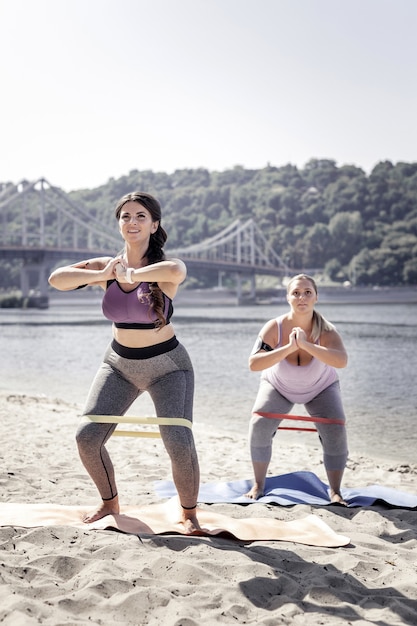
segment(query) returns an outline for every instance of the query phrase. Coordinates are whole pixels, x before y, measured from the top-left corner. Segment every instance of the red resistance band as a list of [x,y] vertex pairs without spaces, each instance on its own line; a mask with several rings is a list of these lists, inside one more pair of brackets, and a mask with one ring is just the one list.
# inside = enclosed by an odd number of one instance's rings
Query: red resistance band
[[[268,418],[275,419],[289,419],[299,421],[315,422],[315,423],[319,422],[329,424],[337,424],[344,425],[345,422],[342,420],[326,418],[319,417],[303,416],[294,415],[288,414],[280,414],[264,412],[255,412],[252,414]],[[316,432],[316,428],[291,427],[279,426],[279,429],[286,430],[299,430],[311,432]]]

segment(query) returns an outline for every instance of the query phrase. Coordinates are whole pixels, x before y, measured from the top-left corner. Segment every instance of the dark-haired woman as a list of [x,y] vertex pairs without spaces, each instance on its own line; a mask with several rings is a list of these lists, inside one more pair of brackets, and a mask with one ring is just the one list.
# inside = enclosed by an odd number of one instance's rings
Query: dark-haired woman
[[330,422],[318,421],[316,425],[323,449],[323,460],[329,482],[331,502],[344,504],[340,489],[348,454],[344,412],[342,404],[338,377],[336,369],[345,367],[347,363],[347,354],[340,336],[333,325],[314,309],[318,298],[317,287],[313,278],[304,274],[293,276],[287,286],[287,300],[290,306],[288,313],[268,321],[261,330],[249,359],[249,366],[252,371],[262,371],[260,385],[253,409],[249,435],[251,455],[255,478],[253,487],[246,496],[256,499],[263,495],[266,475],[272,452],[272,440],[282,419],[272,416],[288,414],[295,404],[303,404],[311,416],[322,420],[327,418]]
[[[117,204],[115,214],[125,244],[123,253],[115,257],[94,258],[56,269],[49,278],[50,285],[60,290],[72,290],[87,285],[100,285],[104,291],[102,307],[104,315],[113,322],[113,337],[90,389],[83,415],[123,416],[139,395],[146,391],[150,394],[158,417],[192,419],[194,384],[193,368],[186,350],[177,340],[171,320],[173,310],[172,301],[180,285],[186,277],[186,266],[178,259],[165,259],[163,248],[168,236],[161,225],[161,209],[157,200],[149,194],[136,192],[125,195]],[[90,523],[107,515],[119,513],[119,503],[113,465],[105,445],[117,424],[99,423],[83,420],[78,429],[76,437],[81,460],[96,485],[101,497],[99,506],[85,517],[84,522]],[[180,504],[178,521],[183,524],[185,534],[199,529],[196,512],[199,483],[199,465],[191,429],[185,426],[173,425],[160,425],[160,434],[171,460],[173,479],[177,489]]]

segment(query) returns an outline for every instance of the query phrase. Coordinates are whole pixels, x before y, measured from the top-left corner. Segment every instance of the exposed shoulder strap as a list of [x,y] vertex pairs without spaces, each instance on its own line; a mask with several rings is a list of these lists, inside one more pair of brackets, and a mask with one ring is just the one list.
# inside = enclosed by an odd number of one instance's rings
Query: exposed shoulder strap
[[277,347],[281,347],[282,329],[282,321],[284,316],[280,316],[276,318],[277,328],[278,338],[277,343]]

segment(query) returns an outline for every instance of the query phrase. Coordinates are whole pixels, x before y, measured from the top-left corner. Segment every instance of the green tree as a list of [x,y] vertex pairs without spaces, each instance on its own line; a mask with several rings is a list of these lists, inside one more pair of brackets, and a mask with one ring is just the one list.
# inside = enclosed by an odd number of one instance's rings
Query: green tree
[[325,266],[329,256],[328,250],[329,250],[331,238],[329,228],[324,224],[319,223],[308,229],[307,233],[304,238],[304,249],[305,251],[304,264],[308,266],[317,268]]
[[347,264],[354,255],[359,252],[363,244],[362,229],[362,219],[360,213],[356,211],[352,213],[343,212],[335,214],[330,220],[328,230],[330,234],[332,243],[331,248],[331,255],[338,259],[343,264]]
[[334,160],[324,159],[311,159],[305,166],[303,173],[304,176],[309,185],[317,188],[317,190],[322,191],[337,180],[338,176],[338,169]]

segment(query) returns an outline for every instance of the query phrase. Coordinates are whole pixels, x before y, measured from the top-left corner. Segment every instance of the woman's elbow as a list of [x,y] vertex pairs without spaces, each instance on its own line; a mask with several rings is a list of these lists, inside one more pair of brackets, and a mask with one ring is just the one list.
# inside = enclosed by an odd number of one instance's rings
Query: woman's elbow
[[348,358],[346,354],[340,356],[336,365],[334,366],[340,369],[342,369],[346,367],[348,363]]
[[260,371],[263,369],[262,367],[259,363],[258,359],[251,357],[250,357],[248,361],[248,364],[249,370],[253,372]]
[[179,285],[185,281],[187,274],[187,269],[185,263],[178,259],[173,260],[170,270],[172,282]]
[[48,281],[49,285],[55,288],[58,288],[56,277],[56,276],[54,272],[49,276]]
[[48,281],[49,285],[58,290],[64,291],[68,289],[67,288],[63,286],[61,281],[57,272],[51,272],[53,273],[49,276]]

